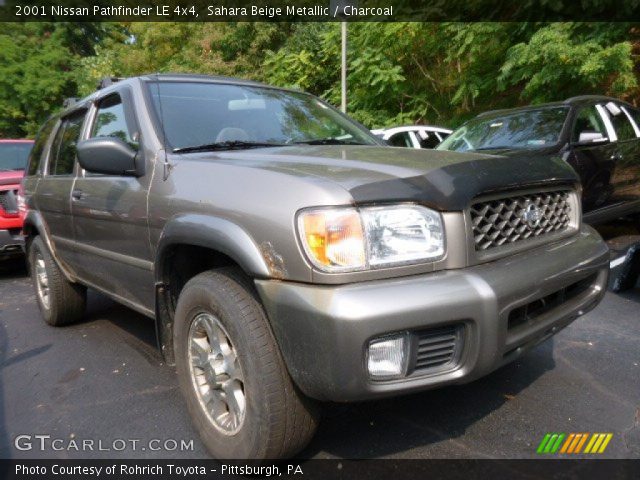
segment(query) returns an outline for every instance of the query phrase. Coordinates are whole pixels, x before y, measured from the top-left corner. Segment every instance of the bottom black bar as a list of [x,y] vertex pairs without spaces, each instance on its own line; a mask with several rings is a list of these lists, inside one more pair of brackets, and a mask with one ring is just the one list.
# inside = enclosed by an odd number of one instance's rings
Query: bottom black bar
[[541,459],[537,460],[315,460],[259,462],[233,460],[227,461],[201,460],[0,460],[0,478],[15,479],[49,478],[62,479],[162,479],[207,478],[212,479],[277,477],[287,479],[349,480],[353,479],[384,480],[421,478],[425,480],[438,479],[490,480],[495,479],[604,479],[611,480],[640,478],[640,460],[612,460],[608,459],[566,460]]

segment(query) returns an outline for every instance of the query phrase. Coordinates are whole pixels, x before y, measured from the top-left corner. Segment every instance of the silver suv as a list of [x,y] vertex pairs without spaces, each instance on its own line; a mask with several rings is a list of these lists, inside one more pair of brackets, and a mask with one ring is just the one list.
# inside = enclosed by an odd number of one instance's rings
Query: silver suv
[[565,162],[449,152],[386,148],[368,131],[314,96],[241,80],[189,75],[152,75],[113,82],[47,121],[39,135],[23,186],[28,212],[24,224],[30,267],[40,309],[49,325],[62,325],[82,318],[88,286],[154,319],[160,348],[168,363],[176,365],[178,380],[194,423],[211,453],[218,458],[275,458],[293,456],[311,439],[317,424],[319,401],[358,401],[471,381],[514,359],[597,305],[604,293],[608,272],[608,249],[596,232],[581,222],[580,189],[575,173]]

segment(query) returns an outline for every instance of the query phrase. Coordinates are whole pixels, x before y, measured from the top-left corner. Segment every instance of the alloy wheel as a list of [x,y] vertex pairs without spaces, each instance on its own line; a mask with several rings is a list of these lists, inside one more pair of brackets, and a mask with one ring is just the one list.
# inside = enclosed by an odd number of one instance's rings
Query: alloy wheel
[[235,434],[241,427],[244,420],[246,409],[246,400],[244,386],[244,378],[237,353],[227,333],[217,318],[210,313],[200,313],[194,319],[191,325],[189,335],[189,362],[192,382],[200,404],[215,427],[223,433],[229,435]]
[[44,308],[48,310],[50,306],[50,293],[48,277],[44,259],[41,253],[37,252],[35,256],[35,273],[36,287],[39,298]]

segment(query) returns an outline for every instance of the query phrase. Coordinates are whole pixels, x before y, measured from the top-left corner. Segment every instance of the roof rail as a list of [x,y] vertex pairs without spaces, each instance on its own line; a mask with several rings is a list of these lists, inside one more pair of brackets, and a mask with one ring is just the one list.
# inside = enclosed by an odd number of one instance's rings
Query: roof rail
[[68,97],[63,100],[63,108],[66,109],[76,104],[79,100],[79,98],[77,97]]
[[124,79],[120,77],[103,77],[99,82],[97,86],[97,90],[100,90],[107,87],[112,85]]

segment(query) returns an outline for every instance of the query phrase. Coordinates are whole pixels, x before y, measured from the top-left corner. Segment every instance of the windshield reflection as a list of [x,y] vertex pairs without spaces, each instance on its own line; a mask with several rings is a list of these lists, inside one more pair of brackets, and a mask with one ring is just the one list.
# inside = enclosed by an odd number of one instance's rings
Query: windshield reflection
[[547,107],[545,108],[522,111],[489,118],[477,118],[468,122],[454,132],[437,147],[438,150],[469,151],[479,150],[526,149],[548,147],[558,143],[569,110],[568,107]]

